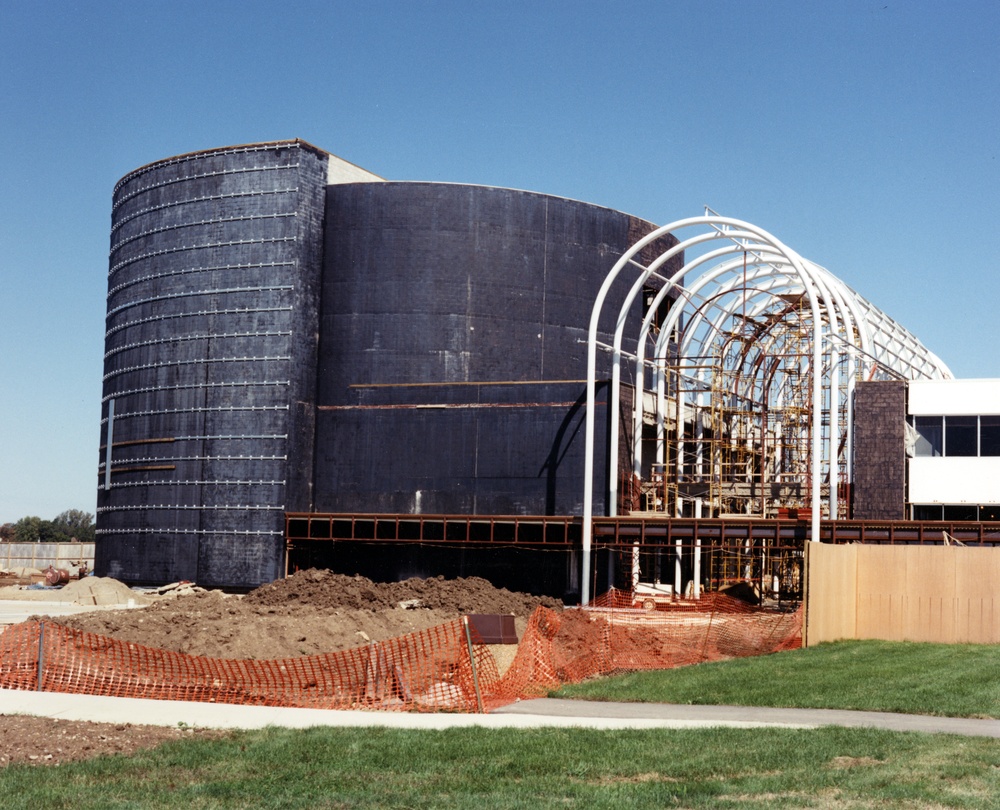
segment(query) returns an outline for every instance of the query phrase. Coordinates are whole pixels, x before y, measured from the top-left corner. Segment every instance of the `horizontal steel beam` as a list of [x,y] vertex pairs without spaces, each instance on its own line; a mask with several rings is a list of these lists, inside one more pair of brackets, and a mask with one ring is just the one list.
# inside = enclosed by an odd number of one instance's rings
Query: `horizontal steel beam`
[[[572,516],[436,515],[345,513],[286,513],[286,541],[290,547],[329,542],[420,543],[474,545],[505,545],[531,547],[562,547],[568,550],[582,548],[582,518]],[[801,548],[812,536],[811,520],[653,518],[649,517],[597,517],[592,520],[593,548],[613,549],[627,546],[722,545],[747,542],[785,548]],[[830,543],[906,544],[1000,546],[1000,523],[921,521],[837,521],[820,521],[820,541]]]

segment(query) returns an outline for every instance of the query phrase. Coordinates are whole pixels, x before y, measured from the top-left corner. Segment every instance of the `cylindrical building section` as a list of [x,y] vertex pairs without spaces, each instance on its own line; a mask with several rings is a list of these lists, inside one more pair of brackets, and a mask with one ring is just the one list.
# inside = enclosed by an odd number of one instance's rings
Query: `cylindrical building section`
[[115,187],[110,255],[97,523],[96,572],[130,582],[160,582],[185,579],[212,586],[253,587],[282,574],[284,511],[310,509],[319,295],[324,199],[329,155],[298,140],[198,152],[161,161],[131,172]]
[[[386,182],[328,187],[319,372],[315,497],[316,511],[448,514],[578,515],[582,507],[587,331],[597,291],[620,254],[655,226],[621,212],[564,198],[509,189],[451,184]],[[598,396],[598,469],[606,469],[608,419],[606,386]],[[609,304],[600,339],[610,345],[618,306]],[[621,305],[632,279],[616,284],[609,300]],[[601,354],[598,378],[610,377],[610,354]],[[648,250],[654,256],[677,242],[669,235]],[[641,300],[635,304],[630,323],[639,323]],[[681,258],[660,272],[668,276],[680,266]],[[631,430],[629,417],[622,419],[622,430]]]

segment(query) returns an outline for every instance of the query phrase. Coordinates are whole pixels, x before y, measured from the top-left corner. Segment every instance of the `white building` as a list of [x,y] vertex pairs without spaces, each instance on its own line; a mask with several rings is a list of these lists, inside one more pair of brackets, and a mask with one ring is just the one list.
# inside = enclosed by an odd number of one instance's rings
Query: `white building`
[[961,380],[913,380],[908,383],[907,423],[913,429],[907,431],[907,497],[908,517],[918,520],[961,520],[984,521],[1000,520],[1000,379],[965,379]]

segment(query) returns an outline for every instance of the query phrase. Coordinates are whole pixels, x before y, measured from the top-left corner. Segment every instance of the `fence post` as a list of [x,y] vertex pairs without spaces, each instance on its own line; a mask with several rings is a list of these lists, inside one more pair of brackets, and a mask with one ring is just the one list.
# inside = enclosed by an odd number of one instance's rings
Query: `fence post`
[[43,691],[44,649],[44,630],[45,626],[44,622],[39,622],[39,633],[37,663],[37,684],[36,691]]
[[469,622],[469,617],[466,615],[462,617],[465,633],[473,680],[473,683],[476,696],[478,713],[484,713],[484,708],[479,685],[477,670]]

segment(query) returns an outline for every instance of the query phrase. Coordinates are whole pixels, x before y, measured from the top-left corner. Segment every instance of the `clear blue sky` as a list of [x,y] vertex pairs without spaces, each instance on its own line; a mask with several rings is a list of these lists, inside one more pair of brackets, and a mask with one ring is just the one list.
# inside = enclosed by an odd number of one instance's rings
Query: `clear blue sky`
[[838,276],[913,332],[961,377],[1000,377],[997,224],[1000,220],[1000,48],[1000,3],[897,0],[663,2],[290,2],[60,2],[0,1],[0,523],[33,514],[48,519],[67,508],[95,510],[107,263],[112,187],[122,175],[145,163],[183,152],[238,143],[300,137],[389,179],[467,182],[535,190],[612,207],[661,223],[702,213],[704,205],[759,225]]

